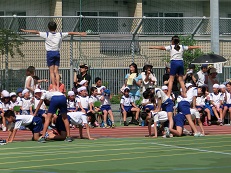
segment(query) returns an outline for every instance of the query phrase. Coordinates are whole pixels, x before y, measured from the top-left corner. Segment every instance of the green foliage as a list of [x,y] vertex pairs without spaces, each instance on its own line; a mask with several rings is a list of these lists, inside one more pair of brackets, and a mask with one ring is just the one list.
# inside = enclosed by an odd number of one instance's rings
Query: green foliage
[[17,52],[21,57],[24,57],[24,55],[21,50],[20,47],[24,42],[25,40],[25,38],[21,37],[19,34],[15,33],[12,31],[8,29],[0,29],[0,50],[2,55],[9,53],[12,58],[14,58],[14,57]]
[[[187,69],[189,64],[196,58],[204,54],[203,50],[202,52],[201,49],[195,49],[193,50],[189,50],[185,51],[183,56],[184,58],[184,62],[185,70]],[[196,45],[197,41],[192,38],[190,37],[192,36],[178,36],[180,37],[180,41],[182,45],[192,46]]]
[[119,95],[113,95],[111,100],[110,100],[112,104],[120,104],[120,99],[121,101],[122,94],[117,94]]

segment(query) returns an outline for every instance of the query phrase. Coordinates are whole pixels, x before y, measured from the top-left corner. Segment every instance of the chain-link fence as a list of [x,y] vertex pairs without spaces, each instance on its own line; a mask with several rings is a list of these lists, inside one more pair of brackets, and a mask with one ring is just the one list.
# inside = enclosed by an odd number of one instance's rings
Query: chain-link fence
[[[61,68],[65,68],[64,77],[65,84],[69,87],[71,82],[70,77],[70,67],[78,67],[79,64],[86,63],[92,68],[91,73],[93,77],[99,76],[110,83],[113,88],[113,92],[118,92],[119,85],[121,85],[124,79],[124,75],[121,71],[125,71],[132,62],[136,62],[139,68],[148,63],[159,69],[155,72],[157,76],[161,76],[165,61],[169,55],[166,51],[150,50],[148,46],[155,45],[169,45],[172,35],[190,35],[196,39],[196,44],[202,46],[202,51],[206,53],[211,52],[211,42],[210,38],[211,30],[210,19],[201,17],[180,17],[176,18],[166,17],[145,17],[141,18],[125,17],[102,17],[68,16],[61,17],[39,16],[35,16],[31,17],[27,16],[13,16],[9,17],[0,17],[0,28],[9,29],[27,39],[21,49],[25,56],[21,57],[16,54],[14,58],[4,55],[0,56],[1,66],[1,79],[2,89],[7,80],[10,88],[14,88],[21,84],[22,76],[25,76],[24,71],[28,66],[32,65],[36,67],[39,77],[48,78],[48,72],[44,70],[46,67],[46,54],[44,42],[39,36],[21,32],[20,29],[33,29],[41,31],[47,31],[47,25],[49,21],[54,21],[58,24],[57,32],[64,32],[75,31],[88,32],[87,37],[68,37],[63,41],[61,49]],[[231,33],[231,18],[220,18],[220,25],[220,54],[224,56],[228,61],[226,66],[230,66],[231,50],[231,40],[229,36]],[[230,71],[228,67],[221,78],[224,80],[230,77]],[[116,85],[113,80],[120,81]],[[7,66],[10,71],[6,71]],[[69,68],[69,72],[65,71]]]

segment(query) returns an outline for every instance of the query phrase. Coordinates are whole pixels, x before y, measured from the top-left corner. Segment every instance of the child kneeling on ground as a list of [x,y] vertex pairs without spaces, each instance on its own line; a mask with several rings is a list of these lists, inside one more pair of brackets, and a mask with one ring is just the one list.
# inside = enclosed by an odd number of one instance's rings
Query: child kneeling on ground
[[32,139],[36,141],[39,139],[40,135],[40,133],[43,129],[42,120],[41,118],[37,116],[27,115],[15,115],[14,111],[10,110],[9,110],[5,112],[4,116],[9,123],[10,123],[10,127],[8,128],[10,132],[8,136],[7,141],[8,143],[13,142],[14,139],[16,135],[18,129],[22,126],[28,127],[32,132],[33,136]]

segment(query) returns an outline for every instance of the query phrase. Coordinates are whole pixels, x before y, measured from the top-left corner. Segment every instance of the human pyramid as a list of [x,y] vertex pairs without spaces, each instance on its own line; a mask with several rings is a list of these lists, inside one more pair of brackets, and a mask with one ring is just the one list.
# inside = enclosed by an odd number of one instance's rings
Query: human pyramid
[[[50,73],[50,78],[52,83],[48,91],[40,89],[40,83],[49,81],[45,79],[40,80],[38,76],[35,76],[35,68],[32,66],[28,67],[26,72],[27,76],[24,89],[19,89],[15,92],[10,93],[4,89],[1,93],[1,100],[0,107],[2,122],[2,130],[10,132],[7,139],[0,142],[3,143],[9,143],[13,142],[17,131],[25,128],[31,130],[33,135],[32,139],[39,142],[44,143],[49,140],[64,140],[68,142],[72,142],[70,128],[79,128],[80,138],[83,138],[83,128],[86,128],[88,140],[94,140],[90,134],[90,127],[95,126],[100,126],[106,128],[110,127],[115,128],[114,117],[112,112],[110,100],[111,96],[110,90],[103,86],[100,77],[95,78],[95,87],[87,88],[91,78],[86,76],[86,72],[88,68],[87,64],[80,65],[80,69],[85,70],[84,76],[80,76],[80,80],[76,80],[76,89],[67,93],[60,81],[61,77],[59,73],[60,55],[59,51],[62,39],[70,35],[76,35],[85,36],[87,33],[75,32],[60,33],[56,31],[57,26],[55,22],[49,22],[48,26],[49,32],[41,32],[34,30],[23,30],[21,31],[37,34],[45,39],[45,45],[47,53],[47,63]],[[221,126],[227,111],[231,112],[231,82],[224,85],[213,84],[213,92],[209,93],[204,81],[199,85],[200,80],[185,83],[183,57],[183,51],[201,48],[198,46],[186,46],[180,45],[179,37],[173,36],[171,46],[151,46],[150,49],[169,50],[171,63],[168,67],[169,71],[169,77],[162,88],[156,88],[157,81],[155,76],[152,72],[152,65],[145,65],[142,72],[139,76],[137,66],[134,62],[129,66],[130,72],[125,77],[125,83],[121,90],[123,94],[120,102],[121,112],[124,122],[124,126],[128,126],[127,119],[128,114],[132,113],[132,122],[137,125],[143,121],[148,126],[148,136],[156,138],[159,134],[164,137],[182,136],[186,119],[192,130],[193,136],[197,137],[205,135],[201,117],[205,112],[207,117],[206,123],[211,124],[211,115],[215,115]],[[174,97],[173,92],[174,83],[177,78],[181,87],[181,92],[178,97]],[[140,95],[141,85],[143,96],[142,107],[136,106],[136,100],[140,100]],[[200,127],[200,131],[198,131],[193,120],[197,120]],[[152,126],[154,131],[154,135],[152,135]],[[202,65],[202,70],[205,66],[206,65]],[[205,74],[201,78],[205,78]],[[188,70],[187,74],[190,74]]]

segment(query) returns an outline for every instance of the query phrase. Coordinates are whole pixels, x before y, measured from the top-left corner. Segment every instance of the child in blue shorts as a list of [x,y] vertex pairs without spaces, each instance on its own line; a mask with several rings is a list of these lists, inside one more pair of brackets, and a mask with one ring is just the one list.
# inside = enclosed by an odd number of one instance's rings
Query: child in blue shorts
[[10,110],[9,110],[5,112],[4,116],[8,122],[10,126],[8,128],[10,132],[8,136],[7,141],[9,143],[13,142],[14,139],[18,129],[20,129],[21,126],[24,126],[28,128],[32,131],[33,135],[33,140],[38,141],[40,137],[40,132],[43,130],[42,119],[36,116],[30,115],[15,115],[14,111]]
[[57,26],[58,25],[54,22],[52,21],[48,23],[48,26],[49,32],[42,32],[35,30],[27,30],[21,29],[21,31],[30,33],[37,34],[41,37],[45,39],[45,46],[47,53],[47,64],[49,68],[51,81],[52,81],[53,90],[55,91],[59,91],[59,71],[58,73],[60,62],[60,54],[59,50],[60,50],[61,41],[69,35],[77,35],[84,36],[87,34],[84,32],[63,32],[65,33],[60,32],[56,32]]
[[186,117],[185,116],[183,113],[179,113],[177,114],[173,117],[174,125],[176,129],[170,129],[170,131],[173,135],[178,136],[182,136],[184,124],[185,124]]
[[48,106],[49,106],[46,117],[43,130],[42,135],[38,141],[39,142],[44,143],[46,142],[45,137],[47,130],[53,116],[53,113],[54,115],[59,108],[60,113],[62,117],[63,122],[64,122],[67,134],[65,141],[70,142],[72,142],[72,140],[70,136],[70,126],[69,122],[67,118],[67,107],[66,98],[63,94],[63,93],[56,91],[52,91],[54,92],[49,92],[43,93],[40,99],[40,102],[39,102],[34,114],[36,116],[40,107],[43,103],[43,102]]
[[183,78],[184,74],[184,67],[183,56],[183,52],[186,50],[190,50],[200,48],[200,46],[188,46],[180,45],[180,40],[178,36],[173,36],[171,41],[172,41],[171,45],[169,46],[152,46],[148,48],[150,49],[154,49],[165,50],[170,52],[170,59],[171,61],[170,66],[171,66],[170,70],[170,74],[168,88],[168,97],[170,97],[172,90],[173,82],[176,75],[178,75],[178,79],[181,87],[183,91],[183,97],[186,97],[186,89],[185,87]]

